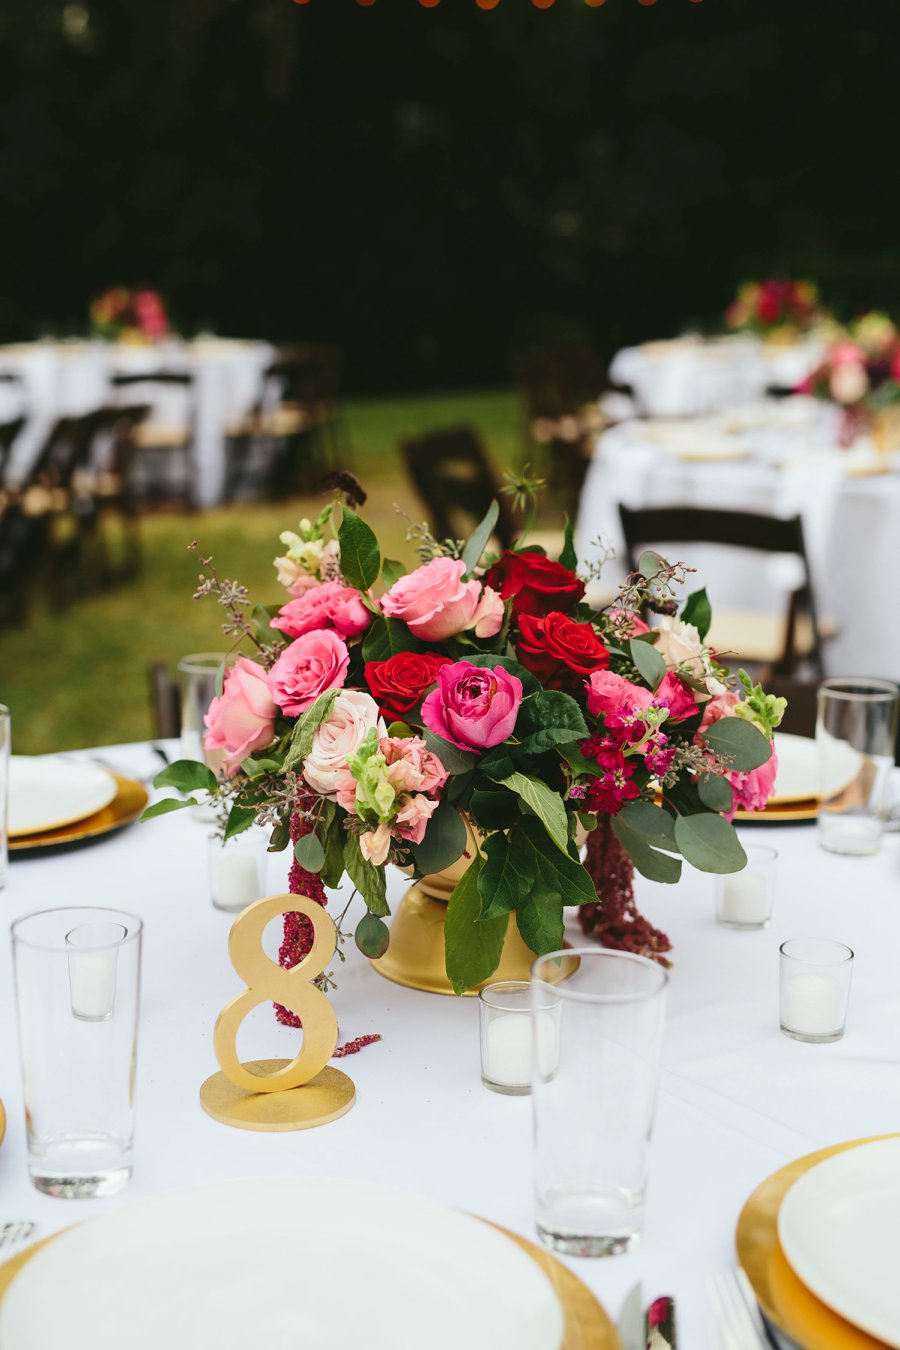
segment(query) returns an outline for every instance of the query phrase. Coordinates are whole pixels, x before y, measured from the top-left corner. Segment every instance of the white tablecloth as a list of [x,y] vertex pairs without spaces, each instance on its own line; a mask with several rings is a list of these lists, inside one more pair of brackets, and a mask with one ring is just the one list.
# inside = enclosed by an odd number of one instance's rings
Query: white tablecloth
[[[384,1181],[475,1213],[532,1237],[530,1101],[491,1094],[480,1085],[476,1003],[405,990],[379,978],[351,944],[333,996],[343,1039],[380,1031],[383,1041],[339,1062],[357,1084],[357,1104],[335,1124],[306,1132],[268,1135],[232,1130],[205,1117],[196,1098],[200,1084],[216,1068],[210,1039],[217,1012],[241,986],[225,954],[230,918],[212,909],[207,895],[205,829],[185,812],[127,830],[94,846],[60,855],[15,859],[2,900],[7,920],[46,906],[87,903],[131,908],[145,920],[144,982],[138,1066],[136,1164],[131,1185],[107,1201],[62,1201],[39,1195],[27,1180],[9,945],[0,954],[1,1092],[10,1121],[0,1161],[4,1219],[36,1219],[42,1234],[160,1191],[216,1179],[268,1175],[328,1175]],[[724,930],[713,923],[712,879],[689,869],[676,888],[638,881],[639,905],[675,942],[666,1045],[643,1241],[632,1254],[600,1261],[571,1259],[571,1265],[615,1315],[626,1290],[641,1277],[646,1297],[675,1294],[685,1350],[708,1346],[705,1280],[710,1272],[732,1265],[734,1227],[741,1206],[756,1184],[790,1159],[835,1142],[900,1129],[900,990],[896,967],[900,928],[897,836],[889,836],[879,857],[854,861],[820,852],[813,826],[747,829],[746,837],[780,849],[775,921],[767,931],[746,933]],[[807,1046],[786,1039],[777,1028],[778,946],[784,939],[807,934],[848,942],[857,953],[847,1036],[832,1046]],[[259,1013],[241,1053],[292,1056],[297,1035]],[[148,773],[158,767],[147,747],[136,745],[101,751],[128,771]],[[285,891],[286,854],[270,859],[270,890]],[[388,892],[395,903],[407,883],[395,873]]]
[[176,388],[168,392],[139,384],[130,394],[110,389],[113,374],[149,374],[161,370],[192,373],[195,377],[194,394],[195,435],[193,447],[197,504],[206,507],[221,501],[225,480],[225,439],[227,424],[248,412],[259,395],[260,375],[273,358],[273,348],[266,342],[229,340],[210,337],[187,342],[172,340],[151,346],[130,346],[75,340],[68,342],[40,342],[0,347],[0,372],[15,374],[21,377],[21,386],[0,383],[0,422],[25,413],[28,422],[14,447],[9,473],[14,481],[26,475],[57,418],[68,415],[79,415],[110,403],[139,400],[153,404],[155,417],[162,422],[184,421],[186,406],[185,394]]
[[804,339],[792,345],[772,345],[748,334],[704,339],[691,336],[647,343],[618,351],[609,368],[612,382],[631,386],[642,415],[679,416],[713,411],[761,397],[768,387],[793,388],[821,361],[824,348],[817,339]]
[[[576,532],[576,546],[582,567],[602,556],[601,537],[617,554],[603,568],[602,583],[614,587],[627,572],[618,508],[621,503],[633,509],[676,505],[753,511],[782,517],[801,514],[818,613],[837,622],[837,634],[825,646],[828,673],[865,674],[900,679],[900,630],[897,625],[894,565],[900,508],[900,475],[867,473],[874,466],[874,452],[863,444],[849,452],[834,449],[834,430],[800,399],[778,404],[772,413],[773,425],[760,424],[721,442],[745,447],[748,457],[731,461],[690,461],[679,458],[654,431],[653,422],[625,422],[601,435],[584,484]],[[798,582],[793,560],[765,561],[760,554],[693,544],[677,550],[680,559],[699,569],[686,589],[706,584],[713,605],[783,612],[787,592]],[[706,442],[721,419],[687,420],[676,429],[689,447],[692,425],[697,426],[696,445]]]

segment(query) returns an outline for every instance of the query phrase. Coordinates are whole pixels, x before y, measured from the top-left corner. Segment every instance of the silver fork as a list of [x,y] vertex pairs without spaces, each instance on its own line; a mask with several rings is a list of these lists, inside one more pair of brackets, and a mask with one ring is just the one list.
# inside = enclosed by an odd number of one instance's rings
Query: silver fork
[[5,1223],[0,1228],[0,1262],[5,1261],[11,1257],[30,1240],[34,1233],[36,1225],[32,1222],[19,1220]]
[[708,1291],[717,1337],[716,1350],[768,1350],[769,1345],[764,1326],[747,1279],[742,1270],[727,1270],[711,1277],[708,1282]]

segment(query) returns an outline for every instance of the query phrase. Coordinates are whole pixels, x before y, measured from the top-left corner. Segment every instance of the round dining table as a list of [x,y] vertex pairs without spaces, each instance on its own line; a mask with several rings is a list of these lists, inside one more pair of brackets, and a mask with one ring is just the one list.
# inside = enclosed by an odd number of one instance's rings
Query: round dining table
[[[535,1237],[531,1184],[531,1106],[528,1098],[497,1095],[481,1086],[477,999],[433,995],[400,987],[381,978],[349,939],[332,994],[342,1041],[374,1033],[383,1039],[337,1061],[357,1086],[354,1109],[330,1125],[295,1133],[259,1133],[230,1128],[205,1115],[197,1098],[201,1083],[216,1068],[211,1037],[217,1013],[242,986],[228,959],[227,940],[233,917],[211,907],[207,871],[207,826],[185,811],[121,830],[86,847],[13,855],[2,901],[6,923],[42,908],[85,904],[125,908],[144,919],[143,987],[137,1062],[137,1123],[133,1180],[118,1196],[103,1200],[59,1200],[34,1191],[28,1180],[10,945],[4,941],[0,985],[0,1091],[9,1124],[0,1154],[3,1220],[33,1219],[40,1236],[152,1195],[219,1179],[274,1176],[335,1177],[383,1182],[494,1221],[529,1238]],[[602,1260],[563,1258],[615,1317],[631,1286],[642,1280],[645,1303],[662,1294],[674,1295],[683,1350],[708,1346],[707,1280],[734,1263],[734,1229],[741,1206],[758,1183],[790,1160],[826,1145],[898,1129],[900,1114],[900,988],[893,938],[900,939],[898,838],[889,834],[879,855],[867,858],[838,857],[820,850],[815,825],[742,827],[742,838],[776,847],[779,854],[774,920],[765,931],[732,931],[713,919],[713,878],[688,868],[674,887],[637,880],[638,906],[673,939],[666,1036],[643,1235],[631,1253]],[[796,936],[832,937],[853,947],[855,959],[846,1036],[835,1044],[799,1044],[780,1033],[778,1010],[779,943]],[[266,1007],[254,1014],[239,1044],[243,1055],[293,1057],[299,1033],[278,1025]],[[151,746],[133,743],[92,752],[124,773],[147,777],[160,767]],[[284,893],[288,854],[268,857],[268,890]],[[408,881],[394,870],[387,887],[394,906]],[[299,1268],[295,1289],[271,1289],[273,1299],[296,1298],[304,1277]],[[572,911],[568,939],[584,943]],[[330,894],[329,911],[336,916],[346,897]],[[351,930],[360,914],[356,899],[347,919]]]

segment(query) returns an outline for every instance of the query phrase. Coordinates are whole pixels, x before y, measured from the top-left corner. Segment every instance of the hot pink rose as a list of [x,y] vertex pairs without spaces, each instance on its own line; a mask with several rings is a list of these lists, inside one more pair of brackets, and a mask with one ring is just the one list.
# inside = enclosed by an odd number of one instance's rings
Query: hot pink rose
[[522,685],[520,680],[500,666],[490,669],[481,668],[464,660],[440,667],[438,674],[438,685],[426,698],[422,706],[422,718],[425,725],[437,735],[465,750],[478,750],[498,745],[512,733],[522,698]]
[[466,629],[474,618],[481,596],[481,585],[478,581],[462,582],[466,568],[462,560],[438,557],[395,583],[381,599],[383,614],[404,621],[414,635],[425,641],[439,642]]
[[349,655],[346,645],[336,633],[330,630],[314,630],[295,641],[281,653],[269,673],[269,680],[275,702],[288,715],[295,716],[305,711],[322,692],[343,686],[349,663]]
[[694,692],[685,682],[669,670],[658,686],[653,701],[657,703],[667,703],[669,708],[669,721],[676,722],[684,720],[694,715],[699,711]]
[[314,630],[332,629],[345,639],[357,636],[368,628],[372,617],[362,601],[359,592],[338,582],[326,582],[306,589],[280,609],[278,616],[271,621],[271,626],[283,632],[292,639],[296,639]]
[[448,777],[447,772],[438,757],[429,751],[421,737],[400,738],[383,736],[378,745],[386,763],[388,780],[398,796],[406,792],[433,793],[442,788]]
[[600,670],[592,673],[586,682],[588,711],[594,716],[603,716],[627,714],[648,707],[654,696],[650,690],[631,683],[623,677],[608,670]]
[[266,672],[255,662],[245,657],[239,657],[232,668],[227,671],[221,697],[214,698],[204,719],[207,730],[203,745],[208,749],[225,751],[224,768],[229,775],[234,774],[244,759],[254,751],[267,745],[273,740],[275,719],[278,711]]

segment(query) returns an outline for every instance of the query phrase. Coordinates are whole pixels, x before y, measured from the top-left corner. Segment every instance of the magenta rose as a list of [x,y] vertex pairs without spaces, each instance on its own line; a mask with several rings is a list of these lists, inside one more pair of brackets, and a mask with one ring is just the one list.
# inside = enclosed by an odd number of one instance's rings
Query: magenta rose
[[225,751],[224,768],[229,775],[234,774],[244,759],[254,751],[267,745],[273,740],[275,719],[278,711],[266,672],[255,662],[245,657],[239,657],[226,675],[221,696],[213,699],[204,720],[207,728],[204,744],[207,749]]
[[648,707],[654,697],[650,690],[632,683],[623,677],[608,670],[601,670],[592,673],[586,683],[588,711],[594,716],[603,716],[628,714]]
[[296,639],[314,630],[332,629],[345,639],[357,636],[365,631],[371,622],[372,616],[363,603],[358,591],[339,582],[326,582],[307,589],[282,607],[270,626],[285,633],[289,638]]
[[474,618],[481,599],[481,584],[477,581],[463,582],[462,578],[466,569],[464,561],[443,557],[438,557],[396,582],[380,601],[384,615],[404,621],[415,636],[427,642],[439,642],[466,629]]
[[694,692],[686,683],[669,670],[658,686],[653,699],[654,703],[668,705],[670,722],[678,722],[697,714],[699,711]]
[[343,640],[333,630],[314,630],[295,641],[281,653],[269,672],[269,681],[275,702],[287,715],[296,716],[305,711],[322,692],[343,687],[349,663],[349,653]]
[[522,698],[522,685],[520,680],[500,666],[490,669],[478,667],[466,661],[460,661],[440,667],[437,687],[426,698],[422,706],[422,721],[435,734],[465,750],[480,750],[498,745],[509,737],[513,730]]

